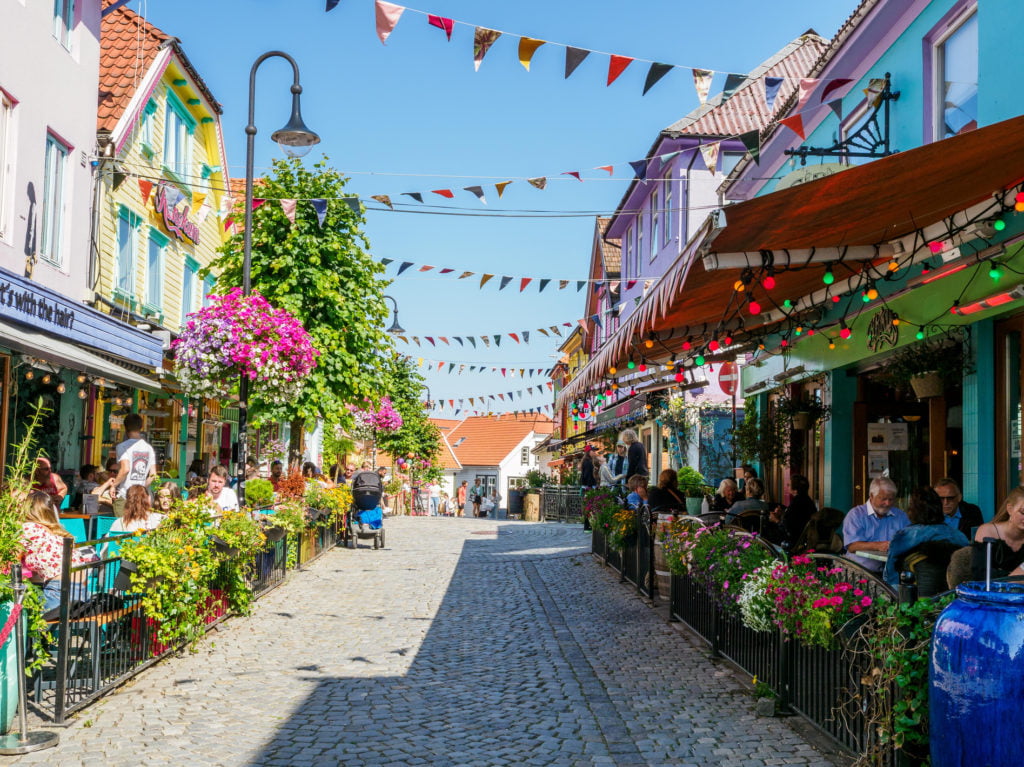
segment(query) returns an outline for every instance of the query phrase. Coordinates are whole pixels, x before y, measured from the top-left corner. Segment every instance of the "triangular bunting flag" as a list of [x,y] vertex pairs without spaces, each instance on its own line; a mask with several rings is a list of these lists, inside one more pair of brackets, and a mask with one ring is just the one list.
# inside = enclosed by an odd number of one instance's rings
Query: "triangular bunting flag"
[[642,95],[644,95],[674,67],[667,64],[655,62],[651,64],[646,77]]
[[560,174],[563,175],[569,175],[575,178],[581,182],[583,181],[579,171],[567,171]]
[[442,361],[438,363],[438,371],[440,371],[445,363]]
[[564,76],[567,80],[575,70],[590,53],[589,50],[569,46],[566,47],[565,68],[565,72]]
[[480,336],[481,340],[484,344],[486,348],[490,348],[490,338],[487,336]]
[[559,290],[563,290],[564,289],[568,286],[569,282],[568,280],[559,280]]
[[626,289],[629,290],[633,288],[636,285],[637,281],[636,279],[626,280]]
[[426,272],[434,269],[435,267],[431,265],[422,265],[418,271],[421,272]]
[[494,341],[496,346],[500,346],[501,335],[494,335],[493,338]]
[[428,23],[432,26],[442,29],[446,34],[448,40],[450,41],[451,39],[454,23],[454,19],[442,17],[435,15],[428,14]]
[[477,72],[484,57],[490,48],[502,33],[499,31],[482,27],[476,27],[474,34],[473,55],[474,53],[474,67]]
[[605,165],[603,166],[598,166],[594,169],[605,170],[611,177],[614,173],[614,165]]
[[547,181],[546,177],[538,177],[536,178],[528,178],[527,181],[533,186],[538,189],[543,190],[546,186]]
[[630,161],[629,164],[633,169],[635,176],[639,180],[646,180],[648,165],[648,159],[636,161]]
[[465,190],[472,193],[479,199],[481,203],[486,204],[486,200],[484,194],[482,186],[470,186],[462,188]]
[[838,98],[828,102],[828,106],[840,121],[843,119],[843,98]]
[[520,291],[522,293],[531,281],[532,283],[532,278],[525,277],[521,278]]
[[692,71],[695,87],[699,100],[702,105],[706,103],[709,93],[713,77],[713,72],[709,70],[699,69],[693,69]]
[[261,207],[266,201],[266,199],[260,198],[253,198],[251,205],[251,210],[255,211]]
[[495,276],[492,274],[483,274],[480,283],[479,288],[483,288],[488,281]]
[[296,199],[282,199],[279,201],[283,211],[290,222],[294,225],[295,221],[297,201]]
[[586,320],[580,318],[577,322],[582,330],[586,334],[590,332],[587,326]]
[[471,343],[475,350],[476,346],[476,342],[474,337],[471,336],[466,338]]
[[335,8],[339,4],[340,0],[326,0],[326,7],[325,12],[329,12]]
[[846,85],[852,82],[852,79],[842,78],[836,78],[827,83],[822,92],[820,102],[824,103],[830,94],[840,89]]
[[533,56],[538,48],[546,43],[545,41],[526,37],[522,37],[519,42],[518,51],[519,60],[526,70],[530,72],[530,64]]
[[506,181],[504,182],[499,182],[494,185],[500,200],[506,187],[512,183],[512,181]]
[[454,272],[454,269],[450,268],[443,268],[438,272],[441,274],[448,274]]
[[422,194],[418,192],[413,192],[411,193],[401,193],[402,195],[409,196],[417,202],[422,203],[423,199]]
[[557,336],[561,337],[561,332],[557,326],[549,326],[551,331]]
[[440,189],[436,190],[431,190],[433,193],[448,199],[452,199],[454,197],[454,193],[449,189]]
[[760,148],[760,135],[758,130],[754,130],[740,135],[740,139],[748,153],[751,155],[756,164],[759,164]]
[[387,195],[372,195],[371,198],[387,206],[388,208],[393,210],[393,205],[389,196]]
[[517,334],[513,333],[508,334],[517,344],[521,342]]
[[541,279],[539,282],[539,293],[543,291],[548,284],[550,283],[551,279]]
[[723,105],[729,98],[731,98],[739,87],[743,84],[746,79],[746,75],[733,73],[729,73],[726,78],[726,82],[723,90],[722,101]]
[[511,276],[502,276],[500,283],[499,290],[503,290],[513,279]]
[[142,204],[145,206],[147,204],[152,191],[153,186],[153,182],[143,179],[138,179],[138,184],[142,200]]
[[380,260],[381,264],[385,266],[386,267],[392,263],[394,262],[394,260],[389,258],[381,258]]
[[193,192],[192,202],[191,206],[193,210],[197,210],[201,208],[206,200],[207,194],[199,192],[195,191],[197,192]]
[[460,337],[453,337],[454,340],[458,342],[460,346],[464,346],[463,339]]
[[230,217],[224,221],[224,228],[225,232],[231,228],[234,223],[234,219]]
[[633,61],[633,58],[612,54],[610,58],[606,86],[610,86]]
[[316,213],[318,223],[321,228],[324,226],[328,205],[328,199],[317,198],[310,201]]
[[599,328],[603,329],[603,324],[598,314],[594,313],[590,318]]
[[583,280],[585,281],[577,281],[576,283],[576,287],[578,293],[587,283],[587,281]]
[[207,203],[202,205],[197,214],[197,222],[201,225],[212,211],[212,207]]
[[798,90],[799,94],[797,105],[794,111],[802,111],[810,97],[814,89],[818,86],[819,78],[800,78]]
[[413,265],[413,262],[406,262],[401,263],[398,269],[396,276],[400,276],[406,270]]
[[717,142],[709,144],[701,144],[699,147],[706,166],[711,174],[715,176],[720,147],[720,143]]
[[457,278],[461,280],[474,275],[476,273],[469,271],[465,271]]
[[420,341],[418,337],[412,336],[413,341],[417,346],[421,346]]
[[[529,335],[530,331],[522,331],[523,344],[524,343],[529,343]],[[522,369],[521,371],[521,376],[522,374]]]
[[[424,337],[425,339],[426,340],[430,342],[432,346],[436,346],[436,344],[433,338],[434,337]],[[440,370],[440,365],[439,368]]]
[[775,100],[784,81],[784,78],[778,77],[764,77],[765,100],[768,111],[772,111]]
[[780,123],[796,133],[802,139],[806,139],[802,114],[797,113],[781,120]]
[[393,31],[405,9],[404,7],[382,0],[376,0],[375,5],[376,28],[377,34],[382,43],[385,44],[387,39]]
[[361,210],[359,201],[359,197],[344,197],[343,200],[350,208],[353,212],[357,216],[361,215]]
[[447,345],[450,345],[449,340],[447,337],[438,337],[439,339]]

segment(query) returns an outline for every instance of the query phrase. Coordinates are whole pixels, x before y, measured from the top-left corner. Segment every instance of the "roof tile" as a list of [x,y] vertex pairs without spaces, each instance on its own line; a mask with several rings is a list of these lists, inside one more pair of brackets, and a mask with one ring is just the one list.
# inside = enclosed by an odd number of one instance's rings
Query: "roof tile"
[[552,432],[553,422],[549,417],[540,415],[514,415],[505,413],[497,416],[480,416],[467,418],[446,436],[452,447],[452,451],[462,466],[497,466],[530,433],[548,434]]

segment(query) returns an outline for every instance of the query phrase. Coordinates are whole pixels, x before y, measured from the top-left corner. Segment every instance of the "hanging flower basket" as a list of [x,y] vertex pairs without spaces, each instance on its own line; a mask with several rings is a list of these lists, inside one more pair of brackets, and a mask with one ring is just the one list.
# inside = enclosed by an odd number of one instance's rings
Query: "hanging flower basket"
[[223,296],[212,296],[210,305],[190,315],[181,336],[174,342],[175,358],[175,374],[184,391],[190,396],[217,399],[228,397],[242,375],[246,376],[260,398],[272,404],[285,403],[298,395],[307,376],[315,366],[318,353],[299,320],[286,311],[273,308],[258,292],[244,298],[239,288]]
[[910,378],[910,383],[916,396],[920,399],[938,397],[943,395],[945,388],[943,380],[937,372],[930,372]]

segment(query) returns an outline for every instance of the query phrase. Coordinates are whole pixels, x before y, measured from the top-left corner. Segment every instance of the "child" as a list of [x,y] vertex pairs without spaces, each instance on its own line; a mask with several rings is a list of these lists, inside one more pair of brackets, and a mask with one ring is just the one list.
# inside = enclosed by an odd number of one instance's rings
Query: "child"
[[628,481],[627,486],[631,491],[627,497],[626,501],[628,506],[633,509],[637,509],[648,500],[648,492],[647,477],[644,475],[633,475]]

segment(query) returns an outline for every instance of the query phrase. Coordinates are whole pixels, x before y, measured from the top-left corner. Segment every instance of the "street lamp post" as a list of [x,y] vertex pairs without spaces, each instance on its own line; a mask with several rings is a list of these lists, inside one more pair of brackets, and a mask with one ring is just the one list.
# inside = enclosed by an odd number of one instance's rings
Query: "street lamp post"
[[391,301],[393,305],[393,322],[390,328],[386,332],[392,335],[402,335],[406,332],[404,328],[402,328],[398,321],[398,314],[397,301],[392,297],[384,294],[383,298]]
[[[245,226],[243,236],[242,290],[245,297],[251,294],[251,258],[255,136],[257,132],[255,124],[255,79],[258,68],[267,59],[277,57],[286,59],[291,65],[293,71],[292,98],[292,111],[288,123],[271,135],[272,140],[279,144],[290,157],[303,157],[315,145],[320,142],[319,136],[305,125],[300,113],[300,97],[302,90],[297,62],[289,55],[280,51],[268,51],[257,58],[251,69],[249,81],[248,122],[245,131],[247,137],[245,189]],[[242,374],[239,384],[238,430],[238,469],[237,496],[240,504],[244,503],[247,455],[248,404],[249,384],[248,377]]]

